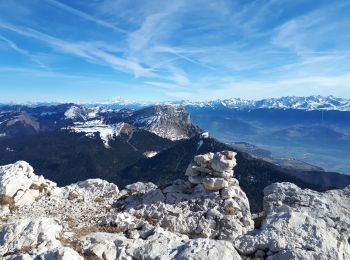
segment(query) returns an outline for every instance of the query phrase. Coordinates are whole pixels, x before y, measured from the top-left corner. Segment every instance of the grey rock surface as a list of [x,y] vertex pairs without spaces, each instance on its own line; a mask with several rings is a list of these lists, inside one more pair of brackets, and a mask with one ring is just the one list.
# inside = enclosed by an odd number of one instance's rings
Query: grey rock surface
[[264,193],[264,208],[266,217],[260,229],[246,234],[238,238],[235,242],[236,247],[242,253],[246,255],[252,255],[258,253],[265,252],[268,259],[350,259],[350,222],[349,218],[350,214],[350,187],[340,190],[333,190],[322,193],[309,190],[304,190],[293,184],[289,183],[276,183],[265,188]]
[[99,179],[92,179],[60,188],[55,184],[35,174],[31,166],[23,161],[0,167],[0,258],[7,260],[60,259],[65,260],[98,259],[110,260],[117,259],[210,259],[334,259],[345,260],[350,259],[350,187],[340,190],[333,190],[321,193],[309,190],[304,190],[291,183],[276,183],[265,188],[264,207],[262,226],[255,230],[249,207],[248,199],[233,176],[233,168],[236,164],[235,152],[223,151],[215,154],[210,153],[196,156],[186,171],[187,181],[178,179],[162,189],[151,183],[138,182],[127,186],[121,192],[116,185]]

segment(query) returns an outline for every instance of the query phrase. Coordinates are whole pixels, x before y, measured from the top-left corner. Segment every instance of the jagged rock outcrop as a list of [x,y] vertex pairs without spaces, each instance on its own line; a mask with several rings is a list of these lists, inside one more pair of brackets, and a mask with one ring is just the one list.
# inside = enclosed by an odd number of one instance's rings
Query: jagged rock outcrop
[[12,209],[19,206],[28,205],[34,202],[38,198],[53,189],[57,185],[50,181],[46,180],[41,176],[35,175],[32,167],[26,162],[22,161],[19,161],[14,164],[6,165],[0,167],[0,214],[7,212]]
[[[221,162],[220,170],[231,172],[230,178],[226,178],[228,184],[226,193],[221,189],[207,189],[201,184],[195,184],[188,181],[178,180],[166,187],[158,187],[152,183],[144,183],[140,182],[128,185],[120,193],[116,185],[97,179],[84,181],[61,188],[41,177],[37,177],[29,165],[22,162],[4,168],[1,176],[25,176],[30,175],[33,180],[39,178],[43,183],[50,183],[50,190],[38,197],[29,205],[19,205],[17,209],[3,215],[10,221],[1,223],[1,253],[7,257],[24,256],[32,259],[39,256],[44,259],[56,258],[67,259],[78,259],[82,256],[96,256],[102,259],[139,259],[144,258],[153,259],[157,257],[161,259],[209,259],[213,258],[232,259],[241,259],[232,243],[233,239],[245,233],[253,228],[253,223],[250,215],[248,199],[238,185],[238,181],[232,177],[232,168],[235,164],[233,153],[224,152],[216,155],[219,161],[212,160],[213,164]],[[11,184],[13,179],[5,177],[0,184],[5,189],[10,189],[6,185]],[[15,237],[19,242],[12,244]],[[52,230],[51,235],[47,235],[48,230]],[[27,247],[28,242],[31,246]]]
[[[208,259],[337,259],[344,260],[350,258],[350,208],[350,187],[343,190],[335,190],[322,193],[301,189],[290,183],[276,183],[265,188],[264,207],[264,217],[260,229],[254,229],[248,201],[238,182],[233,176],[233,168],[236,164],[234,152],[225,151],[214,154],[197,155],[186,171],[188,181],[178,180],[165,187],[159,187],[152,183],[139,182],[128,185],[121,192],[116,185],[99,179],[91,179],[64,187],[57,187],[56,184],[34,174],[29,164],[22,162],[0,167],[0,178],[1,204],[9,197],[15,206],[9,210],[1,210],[0,215],[0,258],[8,260],[13,259],[60,259],[64,260],[103,259],[109,260],[118,259]],[[29,190],[36,189],[41,186],[41,191],[31,201],[25,197],[33,198]],[[19,191],[23,191],[23,200],[31,203],[18,203],[15,199]]]
[[[248,199],[240,188],[237,180],[233,178],[233,168],[236,164],[233,152],[225,151],[220,153],[200,155],[196,156],[186,173],[189,177],[189,181],[179,180],[174,182],[169,186],[162,189],[151,183],[137,183],[126,186],[125,190],[121,191],[121,197],[115,204],[116,207],[122,209],[123,213],[115,215],[109,215],[104,218],[104,223],[118,226],[124,230],[125,225],[130,227],[130,222],[134,223],[133,229],[137,232],[138,229],[144,232],[143,228],[146,223],[156,223],[161,227],[167,230],[178,233],[187,235],[192,238],[198,237],[231,240],[253,228],[253,223],[250,212]],[[193,181],[192,177],[196,177],[199,181]],[[135,218],[134,222],[131,218]]]
[[300,188],[293,184],[289,183],[276,183],[265,188],[264,193],[264,209],[266,216],[260,229],[249,233],[237,239],[235,244],[241,253],[248,255],[254,255],[264,257],[268,259],[335,259],[343,260],[350,258],[350,186],[342,190],[333,190],[322,193]]

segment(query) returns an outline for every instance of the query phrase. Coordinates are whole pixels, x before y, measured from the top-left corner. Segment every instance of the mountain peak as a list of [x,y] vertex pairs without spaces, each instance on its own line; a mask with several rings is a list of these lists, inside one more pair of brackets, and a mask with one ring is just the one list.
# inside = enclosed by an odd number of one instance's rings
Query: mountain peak
[[142,129],[144,129],[154,133],[162,137],[167,138],[173,140],[186,139],[191,137],[202,131],[200,129],[192,124],[190,117],[188,113],[183,107],[178,105],[167,104],[165,105],[157,105],[151,106],[135,111],[131,117],[126,121],[133,125]]

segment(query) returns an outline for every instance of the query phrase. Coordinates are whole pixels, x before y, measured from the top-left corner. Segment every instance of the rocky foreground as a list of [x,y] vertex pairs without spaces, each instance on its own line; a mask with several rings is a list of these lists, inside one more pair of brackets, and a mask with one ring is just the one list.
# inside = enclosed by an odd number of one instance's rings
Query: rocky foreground
[[264,211],[254,222],[250,212],[248,199],[233,176],[233,168],[236,164],[234,152],[225,151],[215,154],[210,153],[196,156],[185,173],[189,181],[178,180],[165,187],[158,187],[151,183],[134,183],[119,191],[118,186],[99,179],[88,180],[60,188],[54,183],[34,174],[32,167],[26,162],[20,161],[13,164],[0,167],[0,259],[61,259],[65,260],[86,259],[278,259],[350,259],[350,186],[342,190],[334,190],[322,193],[301,189],[290,183],[276,183],[265,188]]

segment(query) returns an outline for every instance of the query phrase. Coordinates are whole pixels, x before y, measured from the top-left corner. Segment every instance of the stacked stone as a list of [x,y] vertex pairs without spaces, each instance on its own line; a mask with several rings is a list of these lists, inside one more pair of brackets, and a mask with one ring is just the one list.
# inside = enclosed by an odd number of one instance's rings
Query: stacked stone
[[212,153],[208,153],[203,155],[199,155],[195,156],[193,161],[188,167],[185,174],[188,178],[189,182],[193,184],[201,184],[208,191],[218,191],[231,186],[237,182],[233,177],[233,169],[237,164],[235,159],[236,153],[232,151],[221,151],[223,152]]
[[233,177],[234,172],[233,169],[237,164],[235,159],[236,153],[232,151],[223,151],[221,152],[204,154],[195,156],[192,163],[188,167],[185,174],[188,176],[188,181],[193,185],[195,185],[194,190],[204,190],[211,193],[218,193],[222,200],[220,211],[239,219],[242,221],[242,225],[249,228],[253,225],[250,216],[249,203],[245,194],[240,188],[238,180]]

